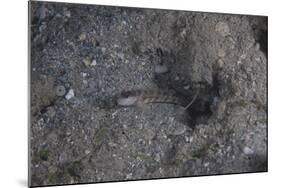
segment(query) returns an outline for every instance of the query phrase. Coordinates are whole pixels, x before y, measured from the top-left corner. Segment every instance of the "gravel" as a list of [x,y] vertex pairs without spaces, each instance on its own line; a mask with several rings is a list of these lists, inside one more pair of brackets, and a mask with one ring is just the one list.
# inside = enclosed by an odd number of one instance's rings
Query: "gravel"
[[[98,6],[31,1],[31,73],[30,175],[32,186],[128,180],[251,172],[263,172],[267,170],[267,17],[255,16],[200,13],[196,12]],[[139,107],[117,107],[115,98],[122,92],[137,89],[170,91],[190,101],[200,86],[198,97],[186,111],[181,107],[170,104],[150,104]]]

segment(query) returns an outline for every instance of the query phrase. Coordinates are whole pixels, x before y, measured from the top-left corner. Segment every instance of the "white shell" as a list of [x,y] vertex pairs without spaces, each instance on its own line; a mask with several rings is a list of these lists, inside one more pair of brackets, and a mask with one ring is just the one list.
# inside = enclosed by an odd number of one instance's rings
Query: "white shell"
[[68,100],[74,97],[74,90],[72,89],[71,88],[67,94],[66,94],[65,98]]

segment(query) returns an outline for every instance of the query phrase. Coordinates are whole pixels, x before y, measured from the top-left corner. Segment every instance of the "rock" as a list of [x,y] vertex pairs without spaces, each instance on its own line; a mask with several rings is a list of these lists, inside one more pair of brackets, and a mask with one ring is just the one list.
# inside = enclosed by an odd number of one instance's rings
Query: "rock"
[[224,61],[222,59],[218,59],[217,63],[220,68],[222,68],[224,64]]
[[252,149],[247,146],[243,148],[243,152],[247,155],[252,155],[254,152]]
[[152,140],[154,138],[155,134],[155,132],[151,129],[149,129],[147,128],[144,133],[144,138],[147,140]]
[[117,56],[122,60],[124,60],[124,56],[125,58],[124,53],[117,53]]
[[42,32],[47,28],[47,25],[43,23],[41,23],[43,24],[39,26],[39,31]]
[[97,65],[97,61],[94,59],[93,61],[92,59],[91,66],[96,66]]
[[84,77],[88,76],[86,75],[88,74],[83,72],[82,75]]
[[71,88],[67,94],[66,94],[65,98],[68,100],[74,97],[74,90],[72,89]]
[[184,29],[180,32],[180,35],[183,39],[186,35],[186,29]]
[[82,81],[84,85],[87,85],[88,83],[88,81],[86,80],[84,80]]
[[50,143],[55,144],[58,142],[58,135],[55,133],[50,133],[47,137],[46,141]]
[[131,179],[132,177],[132,173],[130,173],[126,175],[126,179]]
[[186,90],[189,90],[190,89],[190,85],[188,85],[184,86],[185,91]]
[[102,53],[105,53],[106,52],[106,48],[104,47],[101,48]]
[[217,23],[215,28],[218,33],[219,33],[224,37],[228,36],[229,34],[230,36],[230,30],[228,24],[224,22],[219,22]]
[[84,59],[83,58],[83,63],[87,66],[88,66],[92,63],[91,62],[88,58]]
[[79,39],[80,41],[84,41],[86,39],[86,35],[87,34],[83,33],[79,35]]
[[65,95],[66,91],[64,86],[60,85],[55,88],[55,92],[57,96],[61,96]]
[[53,118],[54,117],[56,113],[54,107],[51,106],[47,108],[47,113],[50,118]]
[[155,73],[160,74],[162,74],[168,72],[168,70],[167,66],[163,65],[156,65],[155,68]]
[[256,51],[260,50],[260,44],[258,43],[256,43],[255,48]]
[[57,167],[55,166],[49,166],[48,168],[48,172],[51,174],[53,174],[57,172]]
[[218,119],[222,119],[224,115],[226,107],[226,105],[225,101],[220,101],[222,102],[219,102],[217,109],[217,115]]
[[189,137],[185,137],[186,144],[187,143],[191,143],[193,141],[193,137],[191,136]]
[[243,60],[246,59],[247,55],[248,54],[244,53],[239,57]]
[[223,58],[221,57],[225,57],[226,54],[224,50],[223,49],[219,49],[218,52],[218,57]]
[[71,16],[71,12],[69,10],[65,10],[65,12],[64,12],[66,17],[70,18]]
[[89,149],[86,149],[85,152],[86,156],[87,155],[91,152]]
[[205,162],[207,163],[204,163],[204,167],[208,167],[210,163],[209,162]]
[[160,162],[161,160],[161,155],[158,153],[156,153],[155,156],[155,161]]
[[45,19],[47,14],[47,10],[48,11],[46,7],[43,5],[39,8],[39,15],[40,19]]

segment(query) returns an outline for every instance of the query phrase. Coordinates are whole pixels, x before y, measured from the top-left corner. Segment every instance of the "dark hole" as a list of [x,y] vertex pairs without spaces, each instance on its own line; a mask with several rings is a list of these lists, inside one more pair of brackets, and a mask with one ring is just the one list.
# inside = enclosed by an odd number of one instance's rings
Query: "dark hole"
[[260,44],[260,48],[262,52],[266,55],[267,58],[268,56],[268,31],[266,30],[260,30],[259,34],[259,38],[258,41]]

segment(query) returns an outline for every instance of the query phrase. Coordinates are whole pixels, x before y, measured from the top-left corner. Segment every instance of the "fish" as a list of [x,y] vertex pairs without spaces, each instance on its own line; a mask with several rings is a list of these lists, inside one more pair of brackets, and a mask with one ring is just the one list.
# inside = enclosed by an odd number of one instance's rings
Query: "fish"
[[189,104],[188,102],[184,97],[177,95],[173,92],[169,91],[155,90],[131,90],[129,91],[123,91],[117,99],[117,105],[121,107],[140,106],[151,103],[162,103],[178,105],[183,107],[187,109],[195,100],[198,94],[198,91],[195,95]]

